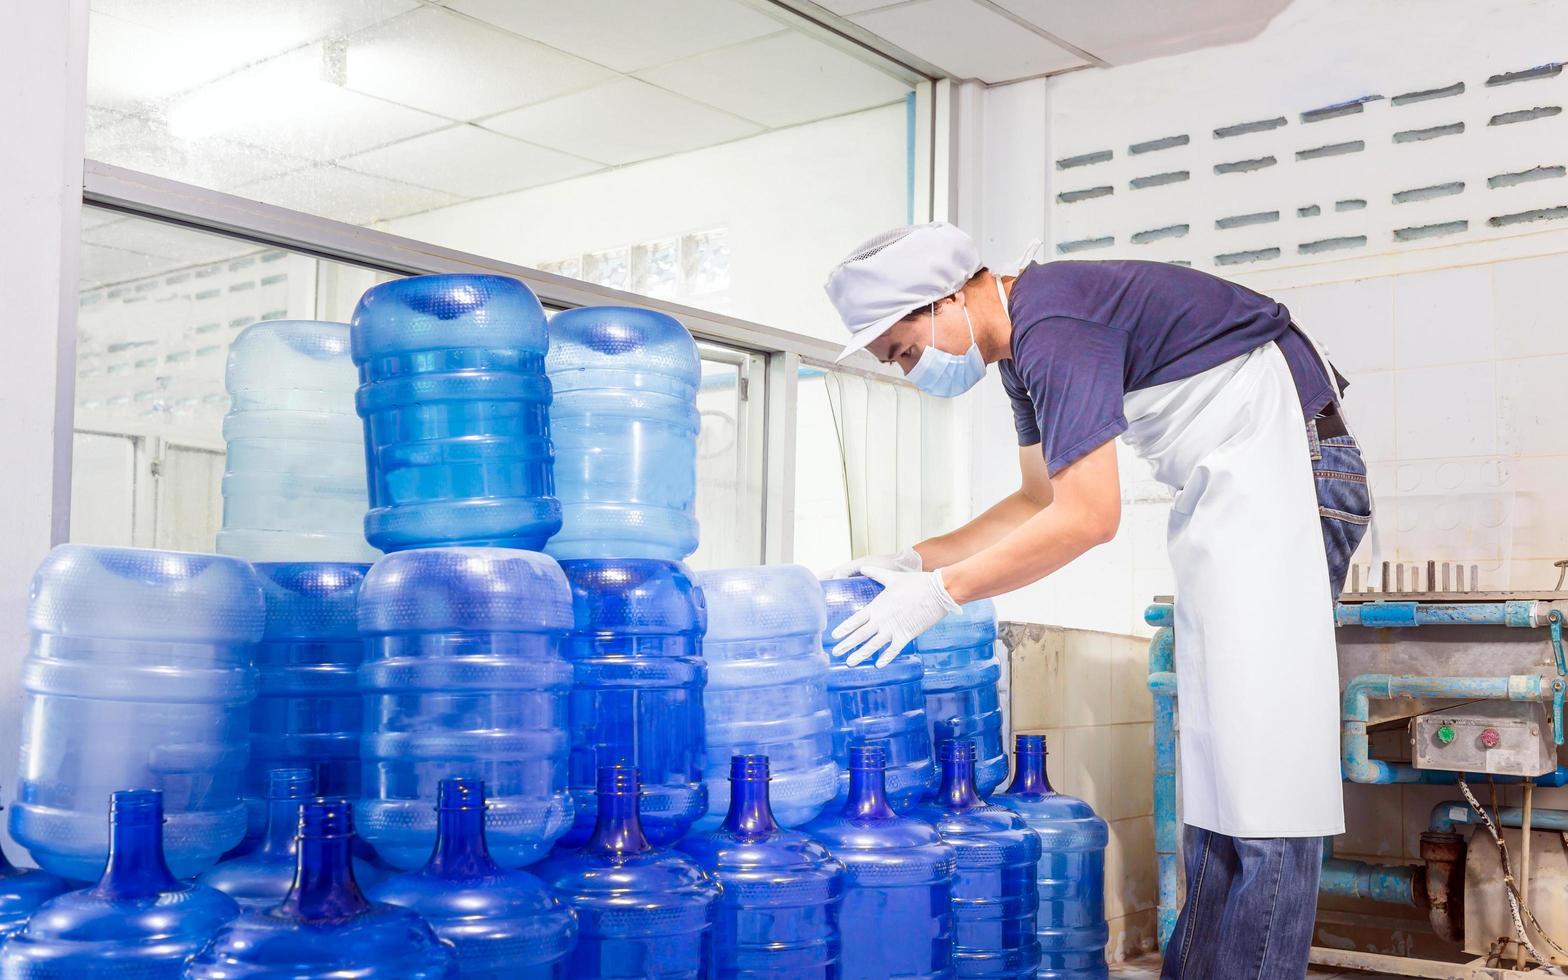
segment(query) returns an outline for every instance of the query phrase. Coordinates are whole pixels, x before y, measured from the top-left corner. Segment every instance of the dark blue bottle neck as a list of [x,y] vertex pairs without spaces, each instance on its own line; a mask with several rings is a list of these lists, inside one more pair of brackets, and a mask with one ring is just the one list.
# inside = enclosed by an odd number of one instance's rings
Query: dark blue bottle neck
[[1039,752],[1020,752],[1015,756],[1016,764],[1015,773],[1007,792],[1013,796],[1033,795],[1040,796],[1051,795],[1055,792],[1049,784],[1045,766],[1045,754],[1043,750]]
[[863,768],[852,765],[850,769],[850,781],[847,800],[842,812],[844,816],[856,819],[895,819],[896,814],[889,801],[886,791],[885,770],[881,768]]
[[736,779],[732,772],[729,811],[723,826],[729,833],[744,837],[762,837],[776,833],[780,830],[771,808],[767,774],[748,774]]
[[278,908],[279,912],[307,922],[341,920],[363,913],[371,907],[355,879],[352,864],[353,833],[351,808],[345,801],[337,800],[311,803],[302,808],[295,878],[288,894]]
[[585,847],[591,852],[605,856],[619,858],[644,852],[652,849],[641,827],[636,790],[626,793],[609,794],[602,791],[597,795],[597,816],[594,830]]
[[975,770],[972,749],[968,752],[952,752],[944,754],[942,778],[936,801],[946,809],[962,810],[984,805],[975,784]]
[[116,900],[131,900],[149,898],[181,887],[166,864],[162,843],[162,815],[160,806],[153,820],[151,815],[139,813],[122,818],[118,815],[111,816],[109,855],[105,871],[94,889],[97,894]]
[[435,848],[426,870],[441,877],[459,878],[478,877],[497,874],[500,870],[489,853],[484,831],[484,810],[482,806],[465,808],[443,808],[438,811],[437,838]]

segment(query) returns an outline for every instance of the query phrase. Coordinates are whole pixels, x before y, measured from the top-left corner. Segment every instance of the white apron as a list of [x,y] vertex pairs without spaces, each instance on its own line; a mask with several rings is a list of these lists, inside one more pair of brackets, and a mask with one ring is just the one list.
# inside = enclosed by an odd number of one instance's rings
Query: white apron
[[1301,403],[1286,360],[1277,344],[1271,343],[1199,375],[1128,394],[1124,403],[1129,428],[1122,438],[1154,467],[1156,478],[1176,491],[1169,522],[1169,553],[1176,579],[1175,650],[1184,823],[1235,837],[1332,836],[1344,832],[1339,735],[1339,691],[1331,591]]

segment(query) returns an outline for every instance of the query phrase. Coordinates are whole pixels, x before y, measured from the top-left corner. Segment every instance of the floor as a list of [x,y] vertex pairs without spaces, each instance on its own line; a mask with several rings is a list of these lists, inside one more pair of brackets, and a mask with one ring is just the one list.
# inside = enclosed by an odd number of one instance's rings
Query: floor
[[[1160,960],[1158,955],[1110,965],[1110,975],[1113,980],[1157,980],[1160,968]],[[1409,980],[1395,975],[1354,971],[1338,971],[1332,968],[1310,967],[1308,974],[1309,980]]]

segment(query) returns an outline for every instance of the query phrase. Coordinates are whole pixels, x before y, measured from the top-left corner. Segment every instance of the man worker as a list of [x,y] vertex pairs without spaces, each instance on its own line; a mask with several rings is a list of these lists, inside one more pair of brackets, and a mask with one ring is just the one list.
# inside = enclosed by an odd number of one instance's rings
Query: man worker
[[1028,265],[1011,277],[983,268],[973,240],[951,224],[935,223],[896,229],[862,244],[832,271],[825,287],[852,337],[840,360],[861,349],[900,368],[921,391],[950,398],[974,386],[995,363],[1012,406],[1019,444],[1020,488],[962,526],[892,554],[866,556],[830,574],[866,573],[883,584],[883,593],[836,629],[834,655],[885,665],[911,640],[965,603],[1006,593],[1040,580],[1116,534],[1121,506],[1115,438],[1120,436],[1173,492],[1167,546],[1176,581],[1175,638],[1187,892],[1161,976],[1183,980],[1273,979],[1305,976],[1325,836],[1343,833],[1337,667],[1332,606],[1372,513],[1364,463],[1338,403],[1342,382],[1283,305],[1231,282],[1190,268],[1144,261],[1055,261]]

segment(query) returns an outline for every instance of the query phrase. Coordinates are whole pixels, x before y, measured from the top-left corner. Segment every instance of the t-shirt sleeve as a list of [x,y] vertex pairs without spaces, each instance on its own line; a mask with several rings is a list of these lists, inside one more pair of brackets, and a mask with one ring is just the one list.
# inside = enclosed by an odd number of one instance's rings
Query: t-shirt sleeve
[[1063,317],[1051,317],[1035,323],[1015,341],[1013,361],[1034,406],[1036,425],[1049,473],[1053,475],[1128,429],[1123,407],[1127,354],[1127,336],[1124,331],[1101,324]]
[[999,367],[999,372],[1004,389],[1010,399],[1019,446],[1025,447],[1039,444],[1042,440],[1037,422],[1035,407],[1024,384],[1010,361],[1003,361]]

